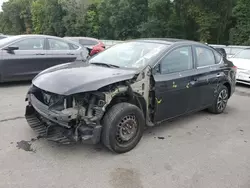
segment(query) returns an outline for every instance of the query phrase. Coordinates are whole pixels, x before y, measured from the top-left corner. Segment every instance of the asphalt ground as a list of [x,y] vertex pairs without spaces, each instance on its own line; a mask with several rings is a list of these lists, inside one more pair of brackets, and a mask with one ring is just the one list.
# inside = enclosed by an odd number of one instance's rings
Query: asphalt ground
[[143,138],[137,147],[130,152],[122,155],[116,155],[99,145],[70,145],[64,146],[41,139],[37,139],[37,136],[27,124],[24,118],[25,98],[29,83],[0,84],[0,188],[75,188],[250,188],[250,87],[238,84],[235,94],[230,100],[224,114],[214,115],[204,111],[180,118],[145,131]]

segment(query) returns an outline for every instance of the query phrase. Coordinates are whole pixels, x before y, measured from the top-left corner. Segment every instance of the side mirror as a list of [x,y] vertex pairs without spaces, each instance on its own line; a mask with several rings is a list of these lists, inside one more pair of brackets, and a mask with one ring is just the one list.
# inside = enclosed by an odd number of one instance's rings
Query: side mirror
[[12,53],[12,52],[19,49],[19,47],[15,46],[10,46],[5,48],[2,50],[6,50],[8,53]]

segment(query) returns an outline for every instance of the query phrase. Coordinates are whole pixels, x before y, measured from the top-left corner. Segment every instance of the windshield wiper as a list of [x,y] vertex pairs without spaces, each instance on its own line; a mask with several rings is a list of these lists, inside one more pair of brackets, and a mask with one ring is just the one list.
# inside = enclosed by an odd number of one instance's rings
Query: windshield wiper
[[121,68],[119,66],[111,64],[103,63],[93,62],[95,63],[89,63],[91,64],[103,66],[108,66],[106,67],[113,68],[111,67],[116,68]]

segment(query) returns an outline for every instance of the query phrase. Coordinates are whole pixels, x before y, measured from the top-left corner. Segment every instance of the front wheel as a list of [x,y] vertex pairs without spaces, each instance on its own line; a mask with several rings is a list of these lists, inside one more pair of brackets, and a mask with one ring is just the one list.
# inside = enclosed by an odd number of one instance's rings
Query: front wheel
[[218,90],[218,92],[214,100],[213,104],[209,109],[210,112],[215,114],[219,114],[223,113],[227,105],[228,100],[229,96],[228,88],[226,86],[222,85]]
[[141,110],[136,106],[129,103],[120,103],[113,106],[105,115],[103,120],[102,143],[109,149],[114,152],[119,153],[124,153],[129,151],[133,149],[138,144],[141,139],[143,132],[145,124],[145,119],[143,114]]

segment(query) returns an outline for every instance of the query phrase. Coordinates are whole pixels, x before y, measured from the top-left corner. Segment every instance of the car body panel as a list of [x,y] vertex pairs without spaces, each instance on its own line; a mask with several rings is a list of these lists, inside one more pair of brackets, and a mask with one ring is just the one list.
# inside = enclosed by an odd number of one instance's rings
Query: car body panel
[[[44,48],[43,49],[31,50],[16,50],[12,52],[9,52],[3,49],[4,47],[0,50],[1,55],[0,64],[0,68],[1,79],[4,80],[12,81],[17,80],[24,80],[31,79],[41,71],[47,68],[45,65],[47,60],[46,54],[45,43],[45,38],[41,37],[38,38],[42,40],[43,40],[43,44]],[[6,45],[8,46],[12,46],[19,42],[26,40],[21,37],[16,40],[15,40],[10,43]],[[32,37],[28,38],[31,39],[35,39]]]
[[7,81],[16,80],[24,80],[31,79],[41,71],[47,68],[46,65],[47,61],[46,52],[45,50],[39,50],[27,51],[29,50],[16,51],[12,54],[7,52],[3,50],[1,50],[1,64],[0,62],[2,71],[3,69],[2,76],[2,80],[9,80]]
[[[209,107],[212,103],[217,90],[220,85],[226,83],[230,83],[233,93],[235,89],[235,75],[230,75],[231,68],[226,66],[229,64],[233,66],[226,58],[221,58],[221,61],[217,64],[201,67],[197,67],[197,61],[194,50],[195,47],[201,47],[206,48],[211,50],[211,48],[207,46],[203,45],[197,45],[195,42],[193,45],[193,52],[194,70],[189,70],[172,74],[160,75],[154,75],[155,85],[155,94],[157,103],[157,108],[156,112],[155,123],[158,121],[160,122],[169,119],[171,119],[190,112],[195,111]],[[167,54],[179,46],[175,46],[168,49]],[[181,45],[184,46],[185,44]]]
[[[0,48],[0,82],[26,80],[30,80],[36,76],[40,72],[50,67],[60,64],[69,62],[73,62],[77,60],[80,61],[86,61],[88,54],[87,48],[82,47],[76,43],[56,37],[44,35],[20,35],[18,36],[8,37],[8,40],[4,39],[0,41],[5,40],[8,42],[4,43]],[[21,50],[16,50],[9,52],[4,49],[10,46],[15,46],[16,43],[27,40],[31,40],[34,39],[40,39],[44,41],[43,49]],[[51,51],[48,46],[47,38],[55,39],[60,40],[71,45],[77,46],[80,48],[73,50],[71,49],[67,51],[61,50],[55,51]]]
[[190,84],[192,80],[192,75],[194,71],[195,70],[189,70],[191,71],[186,71],[182,73],[176,73],[169,75],[159,75],[161,74],[154,75],[155,85],[155,93],[157,104],[157,109],[155,117],[155,122],[162,121],[162,120],[172,118],[186,113],[188,109],[189,105],[190,96],[192,96],[192,90],[187,89],[188,84]]
[[233,62],[236,67],[237,65],[237,73],[236,78],[238,83],[247,84],[245,85],[250,85],[250,59],[233,58],[228,59]]
[[[137,72],[136,70],[129,70],[112,68],[102,67],[94,65],[86,65],[82,63],[70,63],[68,64],[53,68],[47,71],[43,72],[39,75],[33,80],[33,84],[37,87],[49,92],[56,93],[62,95],[70,95],[76,93],[86,92],[91,91],[98,90],[98,89],[107,85],[121,81],[128,80],[133,78]],[[76,83],[76,80],[81,81]]]

